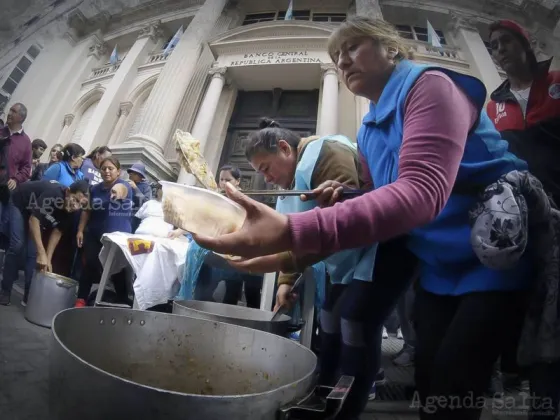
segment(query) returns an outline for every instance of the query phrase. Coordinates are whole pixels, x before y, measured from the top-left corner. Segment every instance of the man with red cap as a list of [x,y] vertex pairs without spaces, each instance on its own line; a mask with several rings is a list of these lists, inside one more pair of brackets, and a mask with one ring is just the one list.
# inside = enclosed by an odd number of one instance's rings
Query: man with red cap
[[530,171],[541,180],[546,190],[560,206],[560,120],[560,71],[550,71],[551,59],[538,62],[530,43],[529,33],[516,22],[504,20],[493,23],[490,27],[490,44],[493,57],[507,74],[507,79],[491,95],[491,100],[487,106],[487,112],[497,128],[510,145],[510,151],[528,163]]
[[[487,112],[504,139],[509,142],[511,152],[528,162],[530,172],[539,178],[556,203],[560,204],[560,71],[550,71],[551,59],[539,62],[531,46],[529,35],[525,29],[515,22],[503,19],[490,25],[490,43],[493,57],[506,73],[508,78],[491,94],[491,100],[487,106]],[[557,416],[560,403],[560,357],[555,360],[545,360],[528,367],[531,390],[535,398],[531,418],[536,419],[545,418],[544,414],[537,413],[538,407],[547,404],[546,415]],[[515,352],[516,342],[514,337],[512,343],[504,343],[504,352],[502,356],[502,369],[506,359],[515,362]],[[516,363],[506,363],[511,369]]]

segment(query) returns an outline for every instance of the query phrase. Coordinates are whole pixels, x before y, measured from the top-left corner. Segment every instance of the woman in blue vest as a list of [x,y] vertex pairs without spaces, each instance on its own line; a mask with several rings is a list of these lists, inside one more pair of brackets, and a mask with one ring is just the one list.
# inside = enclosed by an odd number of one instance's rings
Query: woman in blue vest
[[[410,61],[409,50],[394,27],[382,21],[356,16],[341,25],[332,33],[328,44],[329,54],[337,66],[340,77],[352,93],[369,99],[370,107],[358,134],[358,148],[368,167],[376,188],[362,196],[325,208],[287,215],[279,214],[229,188],[227,194],[247,209],[248,217],[241,231],[215,238],[193,236],[200,245],[217,252],[258,258],[236,265],[250,270],[299,269],[340,250],[369,245],[406,235],[407,248],[420,260],[420,286],[415,304],[415,318],[417,323],[416,384],[420,398],[413,402],[422,405],[421,418],[477,419],[485,402],[482,396],[490,377],[492,366],[517,317],[523,316],[524,300],[530,285],[533,268],[525,255],[514,269],[500,271],[487,268],[477,258],[470,242],[469,210],[476,204],[478,191],[513,170],[526,170],[526,164],[510,153],[484,110],[487,93],[482,81],[436,66],[426,67]],[[345,306],[366,298],[370,305],[369,322],[380,326],[408,284],[397,276],[387,281],[374,281],[367,296],[354,293],[350,286],[342,298]],[[342,189],[337,183],[327,183],[317,188],[318,201],[336,203]],[[357,418],[365,403],[365,395],[362,403],[346,409],[345,418]],[[289,259],[281,252],[291,250],[295,258]],[[375,259],[379,265],[382,244]]]
[[[57,154],[58,162],[51,164],[43,175],[43,180],[56,181],[64,186],[68,187],[77,181],[84,179],[84,175],[80,169],[84,159],[85,151],[80,145],[73,143],[69,143],[61,149]],[[80,211],[73,215],[74,219],[73,227],[63,233],[58,246],[55,251],[52,260],[52,264],[53,272],[67,277],[71,276],[77,248],[75,240],[80,214]],[[48,238],[48,232],[45,232],[44,238]]]
[[[356,145],[343,135],[314,136],[303,139],[293,131],[281,127],[279,123],[269,118],[263,118],[260,123],[261,129],[249,134],[244,153],[254,169],[263,175],[266,181],[282,188],[302,191],[314,189],[325,181],[336,179],[348,189],[371,189],[371,181],[360,178],[360,165]],[[339,368],[344,373],[359,370],[368,374],[356,377],[356,384],[363,382],[366,388],[371,387],[368,373],[377,373],[379,367],[381,343],[381,327],[370,328],[357,321],[356,311],[362,310],[358,304],[348,308],[340,308],[339,299],[351,282],[368,283],[374,278],[373,267],[377,245],[338,252],[324,260],[331,284],[320,313],[321,342],[319,383],[334,386]],[[316,207],[318,203],[313,200],[302,201],[298,196],[279,196],[275,209],[282,214],[302,212]],[[277,305],[291,305],[290,288],[298,275],[280,273],[278,280]],[[352,337],[362,336],[362,329],[366,332],[363,345],[352,342]]]
[[84,175],[80,169],[84,160],[85,150],[80,145],[73,143],[68,143],[58,154],[59,161],[51,165],[44,173],[42,179],[45,180],[56,181],[67,187],[76,181],[84,179]]

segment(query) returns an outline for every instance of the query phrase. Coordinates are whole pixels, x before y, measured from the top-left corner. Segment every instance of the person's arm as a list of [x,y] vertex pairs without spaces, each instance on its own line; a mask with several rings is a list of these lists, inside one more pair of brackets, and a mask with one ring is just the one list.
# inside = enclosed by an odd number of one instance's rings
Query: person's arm
[[61,165],[58,163],[52,165],[44,172],[42,180],[57,181],[60,179],[61,171]]
[[28,181],[31,175],[32,161],[32,151],[31,142],[27,139],[20,139],[24,144],[24,150],[22,150],[22,158],[18,163],[16,172],[13,177],[18,184]]
[[36,216],[32,215],[29,218],[29,230],[31,237],[35,243],[38,255],[46,256],[47,254],[43,245],[41,233],[40,221]]
[[421,76],[409,93],[405,107],[405,112],[402,144],[399,156],[399,175],[395,182],[329,208],[319,209],[289,215],[290,233],[294,252],[298,255],[321,254],[374,244],[404,234],[435,219],[447,202],[452,190],[463,154],[468,132],[478,118],[477,110],[464,93],[444,73],[428,72]]
[[47,253],[47,257],[49,262],[52,261],[52,258],[55,250],[62,236],[62,232],[59,228],[54,228],[51,233],[48,241],[46,253]]

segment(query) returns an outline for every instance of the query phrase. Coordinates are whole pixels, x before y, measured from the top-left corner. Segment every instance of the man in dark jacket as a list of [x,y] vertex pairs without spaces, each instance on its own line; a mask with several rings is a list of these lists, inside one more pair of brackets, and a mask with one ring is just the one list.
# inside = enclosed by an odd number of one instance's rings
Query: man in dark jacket
[[9,204],[10,192],[14,190],[18,185],[27,181],[31,177],[32,154],[31,141],[23,129],[23,123],[27,116],[27,109],[22,103],[16,103],[10,109],[7,118],[7,124],[0,131],[0,218],[1,222],[0,227],[0,232],[4,233],[4,228],[7,224],[7,219],[9,211],[4,211]]
[[539,63],[531,46],[528,33],[514,21],[497,21],[489,27],[491,32],[490,43],[493,57],[507,74],[507,80],[493,92],[487,107],[488,114],[504,139],[508,140],[512,152],[527,162],[530,170],[543,184],[547,192],[552,196],[556,203],[560,204],[560,108],[560,71],[550,71],[551,59]]
[[[560,71],[550,71],[551,59],[539,63],[531,47],[529,34],[514,21],[496,21],[490,28],[490,42],[493,56],[507,75],[507,80],[492,93],[491,100],[487,106],[488,114],[504,139],[508,140],[511,151],[528,163],[530,172],[539,178],[548,194],[560,205]],[[560,362],[554,363],[537,363],[529,369],[529,374],[533,407],[540,407],[548,402],[550,406],[549,413],[560,408]],[[504,352],[502,356],[502,369],[505,369],[504,360],[509,360],[509,368],[517,369],[515,364],[518,336],[512,336],[509,343],[504,343]]]

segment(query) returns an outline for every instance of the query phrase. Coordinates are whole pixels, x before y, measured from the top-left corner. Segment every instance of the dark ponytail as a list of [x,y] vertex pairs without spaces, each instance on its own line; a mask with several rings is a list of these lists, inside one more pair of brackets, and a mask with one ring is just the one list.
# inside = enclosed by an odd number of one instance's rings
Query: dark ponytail
[[281,127],[281,125],[276,121],[266,117],[262,117],[259,122],[259,130],[250,133],[246,141],[245,148],[245,154],[248,160],[258,153],[262,152],[273,153],[277,152],[279,140],[283,140],[287,142],[291,148],[296,149],[298,146],[301,140],[300,136],[292,131]]
[[57,157],[59,161],[63,161],[67,162],[72,160],[73,158],[83,156],[85,155],[85,150],[79,145],[75,143],[69,143],[64,146],[62,150],[57,152]]

